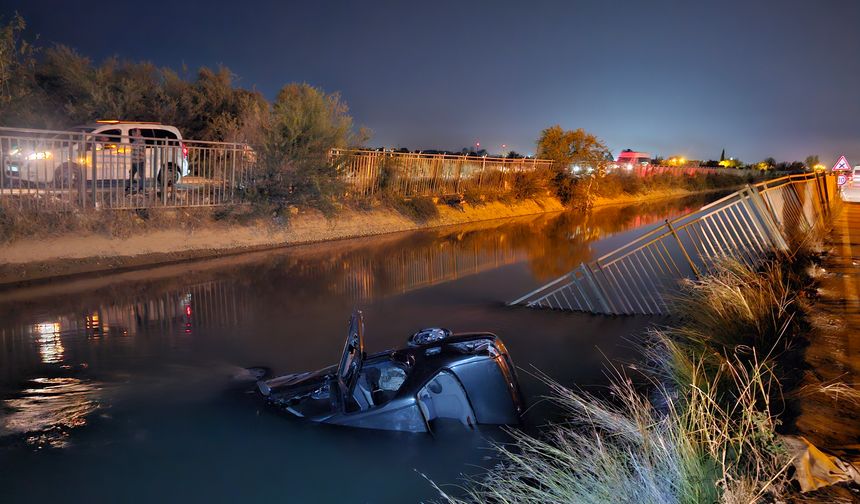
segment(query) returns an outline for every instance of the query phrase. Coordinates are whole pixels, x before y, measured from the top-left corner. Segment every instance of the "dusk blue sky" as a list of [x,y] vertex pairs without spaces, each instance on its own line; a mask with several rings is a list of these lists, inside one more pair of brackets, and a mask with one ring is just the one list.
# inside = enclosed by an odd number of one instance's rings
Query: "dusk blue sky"
[[493,153],[503,144],[529,154],[541,129],[556,123],[570,129],[581,127],[602,138],[615,153],[627,147],[665,156],[677,154],[693,158],[718,158],[721,150],[749,162],[772,156],[780,160],[800,160],[812,153],[831,163],[842,153],[860,164],[860,2],[852,0],[786,1],[507,1],[477,2],[440,0],[416,2],[306,0],[301,2],[204,1],[74,2],[30,0],[0,0],[5,17],[18,10],[44,43],[63,43],[98,61],[112,55],[176,68],[227,65],[238,77],[238,83],[272,97],[285,82],[301,81],[343,94],[356,121],[374,130],[372,145],[430,149],[458,149],[478,141]]

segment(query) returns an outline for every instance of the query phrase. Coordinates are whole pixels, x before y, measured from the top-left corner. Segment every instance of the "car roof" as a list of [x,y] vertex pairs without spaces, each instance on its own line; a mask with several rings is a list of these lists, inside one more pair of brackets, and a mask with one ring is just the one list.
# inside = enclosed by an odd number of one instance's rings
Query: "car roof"
[[73,129],[78,130],[85,130],[94,131],[98,129],[133,127],[138,127],[142,129],[161,129],[179,133],[179,129],[174,126],[155,122],[120,121],[98,121],[77,126]]

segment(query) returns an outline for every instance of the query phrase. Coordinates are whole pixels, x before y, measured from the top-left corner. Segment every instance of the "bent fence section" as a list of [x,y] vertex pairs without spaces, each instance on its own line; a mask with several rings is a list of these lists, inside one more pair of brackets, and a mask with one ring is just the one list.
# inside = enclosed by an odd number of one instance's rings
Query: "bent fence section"
[[788,176],[752,185],[701,208],[697,211],[665,222],[631,242],[588,263],[509,303],[539,308],[607,314],[667,314],[670,310],[672,296],[679,292],[680,280],[707,274],[723,258],[730,257],[753,267],[773,250],[787,250],[792,238],[809,232],[826,218],[830,210],[830,199],[836,196],[835,181],[830,177],[814,174]]

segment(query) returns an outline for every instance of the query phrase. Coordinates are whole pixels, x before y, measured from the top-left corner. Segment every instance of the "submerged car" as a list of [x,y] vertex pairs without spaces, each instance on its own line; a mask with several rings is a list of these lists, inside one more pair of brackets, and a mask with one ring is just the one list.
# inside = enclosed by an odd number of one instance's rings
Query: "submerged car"
[[448,330],[435,328],[422,330],[410,336],[407,348],[366,355],[364,349],[364,326],[361,312],[355,311],[350,320],[348,333],[339,364],[314,372],[297,373],[257,381],[257,388],[269,405],[294,416],[317,422],[354,427],[414,432],[432,432],[437,424],[448,420],[456,421],[471,429],[477,424],[517,424],[524,408],[512,361],[501,340],[492,333],[471,333],[455,334]]

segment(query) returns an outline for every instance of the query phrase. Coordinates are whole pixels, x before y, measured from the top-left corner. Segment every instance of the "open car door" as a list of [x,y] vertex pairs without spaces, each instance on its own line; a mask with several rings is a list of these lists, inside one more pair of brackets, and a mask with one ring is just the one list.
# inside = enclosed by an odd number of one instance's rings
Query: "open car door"
[[352,396],[359,377],[364,360],[365,355],[364,350],[364,330],[363,315],[360,310],[355,310],[350,318],[348,333],[339,365],[337,371],[337,377],[342,399],[341,404],[346,404],[348,399]]

